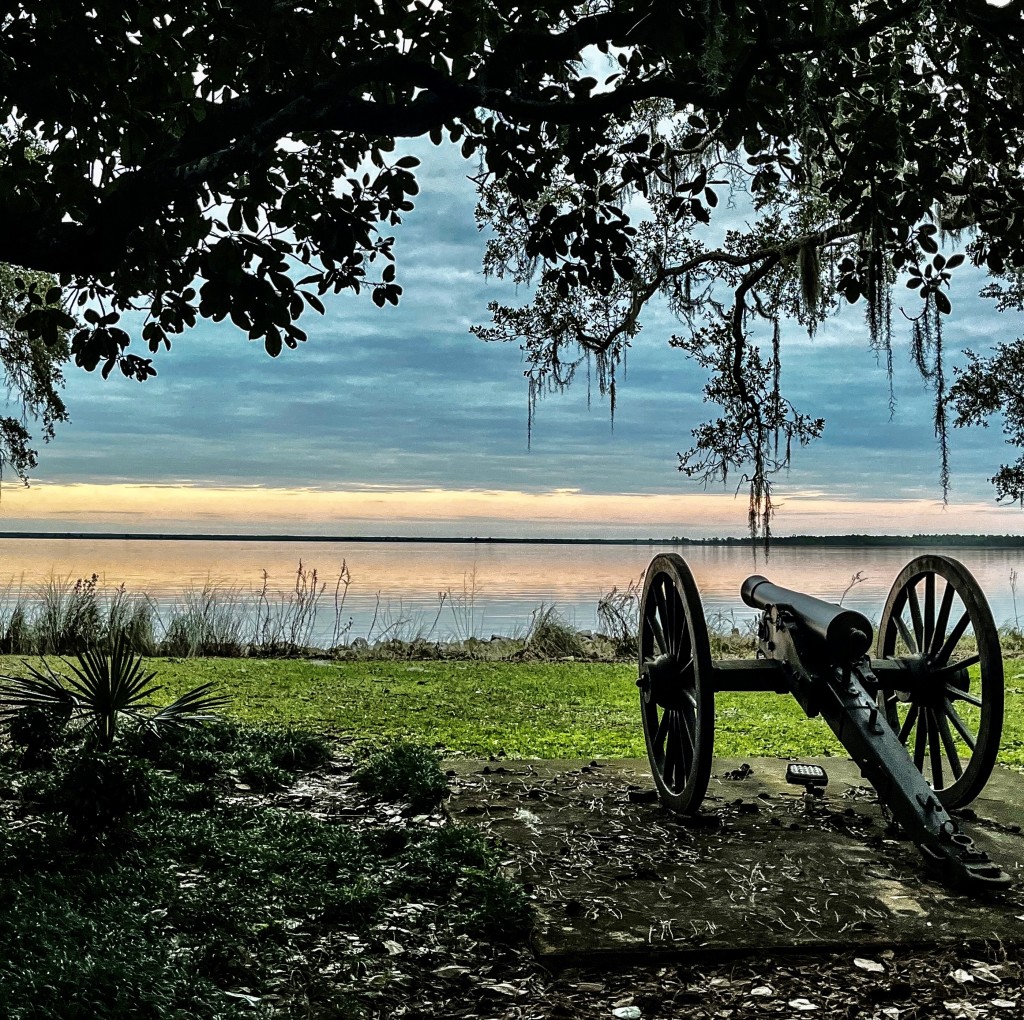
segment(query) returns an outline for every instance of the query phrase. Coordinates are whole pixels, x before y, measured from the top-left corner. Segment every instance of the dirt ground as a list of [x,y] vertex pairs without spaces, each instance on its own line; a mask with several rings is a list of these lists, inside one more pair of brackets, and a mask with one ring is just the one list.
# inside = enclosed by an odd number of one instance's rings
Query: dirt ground
[[[362,797],[342,762],[277,797],[280,804],[368,827],[459,822],[483,825],[500,839],[503,868],[526,883],[539,912],[533,946],[512,946],[446,938],[443,932],[413,939],[400,909],[383,918],[365,948],[357,981],[358,998],[373,1016],[468,1020],[657,1020],[834,1017],[865,1020],[1024,1018],[1024,913],[1021,836],[1014,804],[981,805],[970,831],[1020,879],[1012,893],[982,903],[953,894],[922,875],[914,848],[887,834],[885,821],[867,792],[842,796],[860,785],[833,762],[829,796],[811,806],[773,779],[778,762],[720,763],[708,805],[708,825],[682,829],[649,797],[646,763],[588,763],[484,762],[463,760],[450,763],[451,796],[442,813],[413,817],[399,805],[373,804]],[[828,902],[834,920],[813,912]],[[1000,777],[1016,789],[1018,776]],[[852,865],[855,881],[840,878]]]
[[507,868],[531,889],[539,914],[534,943],[538,956],[552,966],[581,966],[599,959],[616,964],[735,957],[749,951],[809,951],[957,945],[990,941],[1012,944],[1024,929],[1024,815],[1020,775],[1000,769],[960,821],[965,832],[1016,881],[1007,894],[981,897],[946,888],[926,873],[917,847],[903,838],[850,761],[820,758],[831,777],[825,796],[813,797],[784,781],[786,763],[775,759],[719,760],[699,817],[685,820],[666,811],[655,797],[646,761],[582,762],[525,761],[452,763],[450,816],[485,828],[507,848]]

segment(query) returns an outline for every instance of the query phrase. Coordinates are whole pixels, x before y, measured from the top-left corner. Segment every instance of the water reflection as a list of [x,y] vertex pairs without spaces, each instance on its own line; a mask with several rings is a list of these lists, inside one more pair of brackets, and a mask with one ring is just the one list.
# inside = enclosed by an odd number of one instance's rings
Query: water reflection
[[[588,546],[410,543],[292,543],[284,542],[61,540],[0,540],[0,583],[8,583],[8,594],[31,598],[49,576],[73,579],[98,574],[101,587],[112,589],[123,583],[130,592],[147,592],[162,607],[174,606],[188,587],[218,586],[223,596],[250,600],[261,588],[266,570],[270,597],[284,597],[293,588],[299,561],[326,583],[322,627],[331,631],[335,583],[344,562],[351,573],[344,614],[352,618],[351,637],[366,636],[375,615],[404,620],[407,631],[427,630],[437,618],[433,637],[445,637],[469,626],[480,636],[522,632],[539,604],[555,604],[569,621],[583,630],[597,627],[596,605],[601,594],[639,578],[652,556],[661,551],[680,551],[694,573],[709,617],[721,616],[739,626],[753,614],[739,600],[739,587],[748,573],[763,573],[779,584],[837,601],[858,571],[863,579],[848,591],[843,602],[877,620],[890,585],[904,564],[923,550],[910,547],[878,548],[776,548],[768,561],[745,547]],[[989,599],[997,623],[1014,623],[1015,612],[1009,578],[1011,569],[1024,570],[1024,549],[962,549],[947,551],[972,570]],[[438,593],[450,593],[441,604]]]

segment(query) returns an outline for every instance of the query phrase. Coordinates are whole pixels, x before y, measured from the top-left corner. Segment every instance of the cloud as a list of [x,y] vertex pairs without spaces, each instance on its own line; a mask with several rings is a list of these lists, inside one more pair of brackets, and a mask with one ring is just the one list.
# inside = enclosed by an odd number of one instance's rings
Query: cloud
[[[155,360],[160,376],[143,384],[70,370],[67,396],[73,420],[42,453],[39,477],[49,483],[177,482],[284,487],[492,488],[539,492],[562,488],[600,495],[624,491],[702,496],[702,487],[677,472],[677,453],[691,445],[690,430],[716,410],[703,402],[703,374],[667,341],[682,328],[662,307],[651,308],[619,379],[614,428],[606,401],[581,376],[570,391],[541,400],[527,445],[527,393],[521,354],[515,345],[483,344],[468,333],[470,324],[486,320],[487,301],[525,301],[508,282],[483,280],[479,268],[485,240],[473,220],[474,191],[466,176],[475,170],[452,149],[415,141],[407,147],[423,158],[417,207],[397,230],[398,280],[406,290],[398,308],[376,309],[367,295],[329,298],[325,317],[307,316],[308,342],[274,360],[230,326],[203,322]],[[825,437],[805,450],[795,450],[791,474],[778,480],[779,497],[802,489],[851,498],[940,498],[931,396],[910,363],[902,317],[894,351],[896,410],[890,418],[886,370],[869,346],[861,309],[853,307],[826,323],[812,341],[795,325],[785,327],[783,384],[798,409],[827,418]],[[958,348],[1017,336],[1021,325],[974,298],[980,279],[965,272],[957,278],[957,313],[948,325],[949,367],[963,360]],[[992,499],[988,479],[1005,453],[998,429],[953,435],[954,493],[969,503]],[[745,503],[731,500],[732,482],[726,491],[736,531],[745,525]]]
[[[441,487],[280,487],[180,484],[77,484],[44,484],[7,493],[4,503],[4,530],[49,531],[80,533],[280,534],[318,536],[413,536],[667,538],[677,535],[695,538],[745,534],[744,501],[725,494],[589,493],[557,487],[544,491]],[[846,499],[822,492],[793,491],[786,497],[778,534],[1004,532],[1015,530],[1016,516],[1005,508],[965,501],[944,508],[933,499]]]

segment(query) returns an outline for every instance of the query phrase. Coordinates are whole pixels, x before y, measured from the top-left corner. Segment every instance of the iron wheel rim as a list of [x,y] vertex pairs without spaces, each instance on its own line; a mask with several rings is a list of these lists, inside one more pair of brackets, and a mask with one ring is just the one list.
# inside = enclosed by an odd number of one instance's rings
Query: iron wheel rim
[[950,810],[966,805],[978,796],[990,776],[998,755],[1003,716],[1003,667],[998,635],[990,608],[976,579],[960,561],[940,555],[925,555],[912,560],[897,577],[885,603],[878,632],[877,658],[901,658],[909,664],[909,690],[879,689],[878,700],[888,720],[905,745],[916,767],[925,775],[943,806]]
[[656,556],[646,572],[642,602],[639,642],[639,677],[641,715],[652,774],[662,802],[674,812],[684,813],[696,811],[705,795],[711,771],[714,723],[714,697],[711,654],[706,623],[696,583],[685,561],[675,553]]

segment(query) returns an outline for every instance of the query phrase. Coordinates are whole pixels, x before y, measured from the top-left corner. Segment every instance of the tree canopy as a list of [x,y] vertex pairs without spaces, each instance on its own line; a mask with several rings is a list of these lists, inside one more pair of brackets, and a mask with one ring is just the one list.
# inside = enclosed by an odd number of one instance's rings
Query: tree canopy
[[[481,337],[521,342],[533,395],[569,384],[580,361],[593,358],[614,402],[615,367],[638,332],[646,305],[660,296],[681,320],[672,343],[707,369],[716,418],[697,426],[679,467],[702,479],[737,477],[751,488],[751,527],[768,530],[773,474],[824,428],[820,417],[792,406],[780,388],[781,322],[793,318],[811,331],[842,302],[864,304],[874,347],[891,362],[895,307],[908,318],[918,367],[933,385],[944,485],[946,428],[1002,414],[1009,441],[1024,441],[1024,340],[1009,337],[953,375],[942,358],[951,276],[968,261],[991,274],[985,291],[1007,309],[1021,309],[1024,288],[1024,4],[972,0],[804,0],[787,4],[726,0],[497,3],[490,0],[178,0],[76,3],[25,0],[0,14],[0,82],[7,115],[0,155],[0,259],[58,278],[39,301],[23,290],[17,328],[31,341],[55,349],[68,329],[75,364],[142,380],[154,373],[153,356],[201,318],[228,319],[274,356],[306,339],[300,321],[330,293],[364,294],[381,307],[402,297],[392,227],[413,210],[418,160],[403,150],[403,140],[421,136],[462,146],[480,190],[479,219],[495,229],[484,267],[536,285],[526,308],[495,307]],[[1024,457],[996,475],[997,496],[1024,501]],[[747,229],[720,230],[718,213],[742,191],[752,211]],[[139,336],[132,338],[119,322],[129,309],[145,312]]]

